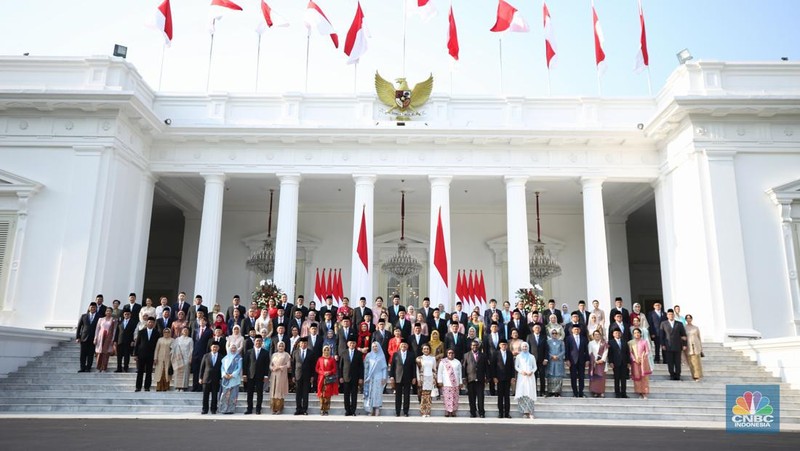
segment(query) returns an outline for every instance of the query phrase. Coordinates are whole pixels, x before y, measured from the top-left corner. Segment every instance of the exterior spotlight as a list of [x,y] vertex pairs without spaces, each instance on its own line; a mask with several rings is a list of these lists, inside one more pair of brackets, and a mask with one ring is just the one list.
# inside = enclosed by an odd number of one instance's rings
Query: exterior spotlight
[[676,56],[679,62],[679,64],[684,64],[689,61],[693,59],[693,57],[687,47],[677,53]]
[[166,118],[164,121],[164,123],[168,126],[170,126],[172,124],[172,120],[170,118]]
[[644,124],[642,123],[638,123],[637,125],[637,129],[642,130],[643,130],[644,126]]
[[113,52],[113,56],[118,57],[126,58],[127,52],[127,47],[122,45],[116,44],[115,43]]

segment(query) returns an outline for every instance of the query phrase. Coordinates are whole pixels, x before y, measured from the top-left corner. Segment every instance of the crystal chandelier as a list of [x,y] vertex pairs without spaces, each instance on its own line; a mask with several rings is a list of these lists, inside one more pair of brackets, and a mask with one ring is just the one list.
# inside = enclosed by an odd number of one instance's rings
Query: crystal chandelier
[[255,272],[266,276],[272,273],[274,269],[275,255],[274,243],[271,237],[271,225],[273,201],[273,196],[274,190],[270,188],[270,196],[267,238],[265,239],[262,247],[252,253],[246,264],[249,269]]
[[545,245],[541,241],[539,201],[539,192],[536,192],[536,210],[537,232],[537,241],[534,247],[534,253],[530,260],[530,277],[533,283],[540,284],[548,280],[561,274],[561,268],[559,263],[549,252],[545,252]]
[[404,207],[405,191],[402,191],[401,206],[401,236],[398,248],[397,253],[388,260],[382,266],[382,270],[401,281],[403,281],[418,274],[421,270],[422,266],[415,257],[408,252],[406,243],[404,241]]

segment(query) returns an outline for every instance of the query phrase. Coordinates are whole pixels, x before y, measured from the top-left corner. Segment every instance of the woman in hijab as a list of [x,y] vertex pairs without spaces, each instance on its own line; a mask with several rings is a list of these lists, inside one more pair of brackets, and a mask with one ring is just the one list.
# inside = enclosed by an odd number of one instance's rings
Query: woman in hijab
[[225,414],[232,414],[235,412],[239,389],[242,378],[242,360],[241,355],[236,347],[232,346],[230,350],[222,360],[221,367],[221,374],[219,404],[219,412]]
[[364,383],[363,387],[364,403],[364,410],[372,416],[378,416],[382,407],[383,393],[387,378],[387,363],[383,352],[380,346],[376,341],[371,344],[371,351],[366,354],[364,362]]
[[587,326],[587,332],[590,337],[594,334],[595,331],[599,331],[602,336],[604,331],[602,326],[597,319],[597,315],[594,313],[590,313],[589,320]]
[[693,324],[693,316],[688,313],[685,317],[686,324],[685,329],[687,337],[687,350],[689,366],[692,376],[695,382],[699,382],[703,375],[701,359],[704,356],[699,328]]
[[176,339],[181,336],[182,332],[184,328],[188,327],[188,323],[186,319],[186,315],[181,309],[177,313],[177,319],[173,321],[172,326],[172,336]]
[[289,355],[285,350],[286,344],[282,341],[277,341],[276,350],[272,355],[270,365],[271,376],[270,381],[270,385],[271,405],[273,414],[278,414],[283,411],[284,403],[284,398],[288,391],[289,386],[288,377],[288,372],[291,365],[291,359]]
[[188,384],[189,373],[193,350],[193,341],[190,335],[189,327],[184,327],[180,332],[180,336],[173,340],[171,347],[171,362],[173,370],[173,377],[176,390],[180,391],[184,391]]
[[563,329],[554,328],[550,332],[550,337],[547,342],[548,343],[549,359],[546,370],[547,397],[555,396],[560,397],[565,370],[564,358],[565,354],[564,343],[559,336],[559,330],[563,335]]
[[651,352],[650,347],[649,340],[643,338],[641,329],[635,328],[633,331],[633,339],[628,342],[630,353],[631,378],[634,382],[634,392],[640,395],[641,399],[646,399],[649,392],[649,377],[652,373],[652,368],[650,365],[648,356]]
[[571,311],[570,313],[569,307],[567,303],[562,303],[561,308],[562,318],[564,323],[568,322],[571,316]]
[[[648,341],[651,349],[653,349],[654,343],[650,339],[650,335],[649,331],[648,322],[645,317],[644,314],[640,314],[638,318],[632,319],[631,324],[631,330],[637,328],[641,329],[642,335],[642,339]],[[651,368],[655,368],[654,357],[652,351],[648,355],[649,363]]]
[[448,349],[446,358],[441,360],[436,373],[438,386],[441,392],[445,410],[445,417],[455,417],[457,413],[459,401],[459,391],[461,386],[462,376],[462,364],[455,358],[455,353],[453,349]]
[[436,370],[437,363],[436,358],[431,355],[431,348],[429,343],[422,344],[422,356],[416,357],[417,375],[417,380],[420,396],[420,413],[422,417],[430,417],[431,409],[431,400],[432,392],[435,388],[437,379]]
[[369,324],[365,321],[360,324],[357,338],[357,342],[356,346],[357,350],[362,353],[362,358],[365,358],[370,351],[371,346],[372,336],[369,329]]
[[437,362],[443,358],[444,358],[444,343],[440,339],[440,333],[436,330],[432,330],[430,336],[429,344],[431,348],[431,354],[436,358]]
[[482,340],[484,324],[483,320],[480,317],[479,313],[475,311],[471,312],[470,320],[467,326],[467,332],[468,334],[470,329],[475,331],[475,336],[478,340]]
[[214,321],[213,329],[220,328],[222,329],[223,336],[227,336],[228,334],[227,324],[224,318],[224,314],[220,313],[217,313],[216,316],[211,316],[215,318],[215,323]]
[[155,375],[157,381],[156,386],[156,391],[168,391],[170,386],[170,379],[169,370],[171,362],[171,349],[173,341],[172,336],[172,332],[170,328],[163,329],[163,336],[157,342],[154,357]]
[[302,324],[300,334],[301,337],[307,337],[309,334],[311,325],[317,323],[316,316],[316,311],[309,310],[307,318]]
[[552,336],[553,330],[557,331],[557,335],[559,340],[563,340],[565,336],[564,330],[562,325],[558,324],[556,315],[552,313],[549,317],[549,321],[545,327],[548,337]]
[[592,314],[594,314],[598,323],[604,330],[605,328],[605,321],[606,315],[604,311],[599,306],[599,301],[595,299],[592,302],[593,307]]
[[139,331],[145,328],[147,322],[147,318],[154,317],[155,319],[155,314],[156,310],[153,306],[153,302],[151,298],[145,298],[145,305],[142,306],[139,312],[139,322],[137,327]]
[[232,330],[232,334],[226,339],[226,349],[227,353],[231,353],[231,349],[234,347],[239,350],[240,355],[244,353],[244,338],[241,334],[241,329],[239,325],[234,325]]
[[332,350],[337,349],[338,345],[336,336],[333,328],[326,330],[326,335],[323,341],[323,346],[330,346]]
[[264,338],[271,337],[273,330],[272,321],[269,317],[268,309],[261,309],[260,316],[256,321],[255,324],[256,333]]
[[588,346],[589,358],[589,378],[590,380],[589,387],[593,397],[604,397],[606,376],[606,365],[608,350],[608,346],[603,337],[602,331],[594,330],[591,334],[593,340],[589,342]]
[[641,324],[641,321],[645,319],[644,315],[641,311],[641,305],[638,303],[634,303],[632,307],[632,311],[629,316],[629,319],[632,325],[634,317],[635,318],[639,318]]
[[115,338],[117,327],[117,323],[113,318],[113,313],[111,308],[106,308],[104,318],[99,319],[97,323],[94,340],[95,348],[95,353],[97,357],[96,367],[100,373],[107,370],[109,358],[114,348]]
[[522,342],[520,346],[520,352],[515,358],[514,366],[517,373],[515,393],[515,399],[521,412],[525,418],[534,418],[534,403],[536,400],[536,389],[537,383],[534,375],[537,369],[536,359],[529,352],[529,346],[527,342]]
[[324,343],[321,357],[317,361],[315,369],[317,374],[317,395],[320,401],[320,414],[327,416],[330,408],[331,397],[338,394],[337,365],[335,359],[331,355],[332,346]]

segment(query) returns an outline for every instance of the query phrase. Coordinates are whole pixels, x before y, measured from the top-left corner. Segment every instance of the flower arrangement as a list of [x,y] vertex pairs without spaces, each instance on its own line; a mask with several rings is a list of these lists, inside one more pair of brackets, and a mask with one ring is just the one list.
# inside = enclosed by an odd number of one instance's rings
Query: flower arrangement
[[276,304],[280,302],[280,298],[285,293],[270,279],[265,280],[261,280],[258,287],[251,294],[252,300],[257,303],[259,309],[263,309],[267,307],[269,300],[274,300]]
[[525,309],[529,312],[537,311],[542,312],[545,310],[545,300],[543,296],[537,293],[537,287],[521,288],[515,293],[518,300],[521,300]]

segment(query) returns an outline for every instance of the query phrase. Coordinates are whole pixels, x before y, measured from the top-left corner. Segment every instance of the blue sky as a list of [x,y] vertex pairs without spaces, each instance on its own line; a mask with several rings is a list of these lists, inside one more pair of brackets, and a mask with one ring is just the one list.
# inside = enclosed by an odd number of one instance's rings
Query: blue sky
[[[531,32],[500,35],[489,31],[495,20],[497,0],[453,0],[461,50],[460,62],[452,65],[446,49],[447,13],[450,0],[433,0],[440,13],[427,23],[411,16],[406,23],[407,49],[406,75],[412,85],[434,73],[436,93],[538,97],[547,96],[547,72],[545,68],[541,10],[542,0],[510,0],[530,24]],[[675,52],[688,47],[697,60],[748,61],[777,61],[784,56],[793,61],[800,60],[800,0],[643,0],[647,27],[653,89],[656,93],[677,65]],[[158,33],[145,26],[160,0],[2,0],[4,13],[0,17],[0,55],[85,56],[111,54],[114,42],[129,46],[128,58],[152,87],[158,87],[163,42]],[[372,91],[372,77],[377,68],[386,79],[402,76],[403,0],[361,0],[362,7],[371,35],[368,51],[357,67],[347,64],[341,48],[355,10],[357,0],[316,0],[337,28],[342,45],[336,51],[328,38],[313,35],[310,40],[309,93],[343,94]],[[562,97],[598,95],[594,56],[590,0],[549,0],[559,53],[557,65],[551,70],[552,95]],[[209,49],[208,0],[171,0],[175,33],[173,46],[166,50],[162,90],[170,92],[205,92]],[[306,33],[302,20],[307,0],[269,0],[270,7],[291,21],[291,27],[269,30],[263,35],[259,83],[260,93],[303,92],[305,75]],[[602,79],[604,97],[647,96],[647,75],[633,73],[639,30],[636,0],[594,0],[605,34],[608,69]],[[254,30],[260,0],[237,0],[246,11],[228,16],[217,26],[211,80],[211,91],[254,92],[258,38]],[[503,80],[501,91],[499,52],[502,38]]]

